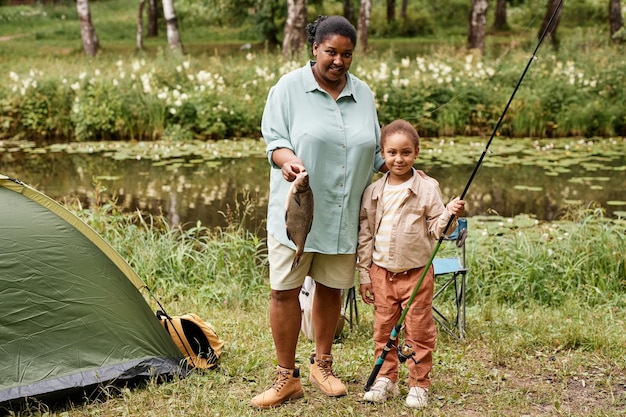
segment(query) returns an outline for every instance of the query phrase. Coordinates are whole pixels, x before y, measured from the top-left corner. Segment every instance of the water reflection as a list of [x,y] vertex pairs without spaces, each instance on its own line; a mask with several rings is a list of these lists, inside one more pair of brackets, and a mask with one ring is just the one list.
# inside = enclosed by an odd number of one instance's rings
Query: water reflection
[[[218,162],[175,160],[164,164],[146,160],[117,160],[96,154],[69,154],[60,152],[36,153],[10,152],[0,155],[0,173],[20,179],[59,201],[78,198],[88,207],[93,201],[96,183],[105,188],[104,195],[117,198],[118,204],[128,211],[138,209],[165,216],[172,224],[192,225],[199,221],[209,226],[226,226],[224,214],[247,196],[253,201],[254,209],[248,227],[262,235],[268,198],[269,166],[264,156],[222,160]],[[624,166],[625,160],[623,154],[621,159],[605,161],[594,168],[593,177],[589,176],[588,168],[581,165],[569,167],[569,172],[548,176],[543,168],[523,163],[513,163],[496,167],[483,165],[475,178],[466,197],[468,216],[495,212],[507,217],[523,213],[535,215],[538,219],[551,220],[557,218],[567,204],[576,201],[582,203],[596,202],[606,208],[607,214],[612,215],[614,211],[625,211],[626,207],[606,203],[625,200],[626,172],[612,168]],[[445,201],[462,192],[474,167],[472,163],[447,167],[421,154],[418,167],[439,180]]]

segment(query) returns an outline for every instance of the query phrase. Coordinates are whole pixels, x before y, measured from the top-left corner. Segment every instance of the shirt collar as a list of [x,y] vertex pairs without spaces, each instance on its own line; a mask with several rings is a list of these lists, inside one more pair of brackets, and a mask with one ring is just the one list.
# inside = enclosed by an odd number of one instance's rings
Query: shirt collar
[[[415,169],[413,166],[411,169],[413,173],[411,183],[409,190],[415,194],[418,194],[420,186],[420,182],[425,179],[429,179],[434,180],[426,175],[423,171]],[[380,186],[373,190],[372,195],[372,200],[378,200],[382,194],[384,187],[384,185],[387,181],[390,174],[389,172],[386,172],[383,177],[385,179],[381,180]]]
[[[311,92],[315,90],[323,91],[318,84],[313,74],[312,66],[316,61],[311,60],[304,66],[304,84],[306,92]],[[357,102],[356,97],[354,93],[354,86],[349,72],[346,74],[347,82],[344,88],[338,97],[337,101],[344,97],[351,97],[354,102]]]

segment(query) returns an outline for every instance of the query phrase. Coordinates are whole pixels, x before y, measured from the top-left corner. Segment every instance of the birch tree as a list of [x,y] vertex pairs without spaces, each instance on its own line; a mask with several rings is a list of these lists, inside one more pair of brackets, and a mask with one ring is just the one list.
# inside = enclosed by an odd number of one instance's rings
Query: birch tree
[[485,44],[486,20],[488,5],[488,0],[472,0],[469,19],[468,32],[468,49],[477,49],[484,53]]
[[143,11],[145,3],[145,0],[140,0],[139,3],[137,21],[137,27],[136,44],[138,50],[143,50]]
[[623,30],[623,21],[622,17],[621,10],[620,0],[609,0],[609,16],[610,32],[611,38],[614,43],[620,43],[624,39],[624,35],[620,36],[615,35],[621,30]]
[[357,28],[358,42],[358,49],[364,53],[366,53],[368,46],[368,37],[371,15],[372,4],[372,0],[361,0],[360,5],[359,15]]
[[288,6],[287,15],[284,32],[284,37],[282,47],[282,54],[286,57],[290,57],[301,50],[306,42],[306,36],[305,29],[307,13],[307,4],[306,0],[288,0],[287,3]]
[[88,0],[76,0],[76,5],[80,23],[82,41],[85,54],[92,56],[96,55],[99,47],[99,42],[91,18]]
[[178,28],[177,20],[173,3],[173,0],[163,0],[163,9],[165,21],[166,21],[167,35],[168,42],[171,50],[176,53],[183,53],[183,49]]

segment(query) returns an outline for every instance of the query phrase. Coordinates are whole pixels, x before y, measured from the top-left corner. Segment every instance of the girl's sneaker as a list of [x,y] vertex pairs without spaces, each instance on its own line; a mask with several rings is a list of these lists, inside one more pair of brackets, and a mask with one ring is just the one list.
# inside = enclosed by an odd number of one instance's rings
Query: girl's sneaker
[[411,387],[407,396],[406,401],[406,405],[411,408],[422,408],[427,406],[428,402],[428,390],[424,388],[420,387]]
[[389,378],[383,377],[377,379],[372,387],[364,394],[363,399],[370,402],[382,402],[386,401],[389,396],[393,397],[399,395],[399,391],[397,383],[392,382]]

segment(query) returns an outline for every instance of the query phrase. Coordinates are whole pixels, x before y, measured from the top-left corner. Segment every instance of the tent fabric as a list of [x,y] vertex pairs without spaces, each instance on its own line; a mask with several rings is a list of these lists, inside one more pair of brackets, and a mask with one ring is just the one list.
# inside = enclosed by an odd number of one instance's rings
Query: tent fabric
[[182,356],[140,292],[143,282],[121,256],[89,226],[58,203],[27,185],[0,175],[0,330],[0,403],[27,397],[63,395],[68,391],[114,381],[127,381],[140,377],[182,374]]

